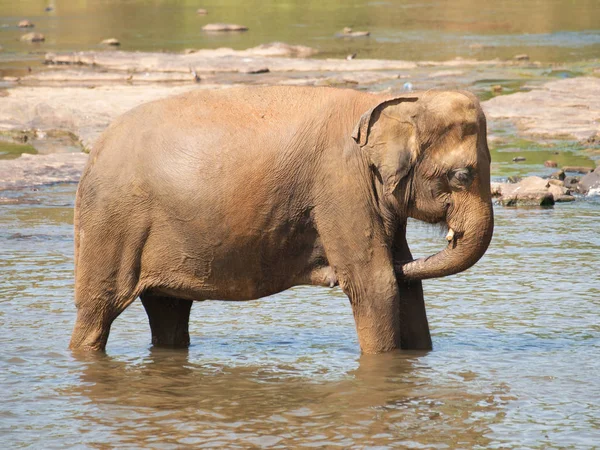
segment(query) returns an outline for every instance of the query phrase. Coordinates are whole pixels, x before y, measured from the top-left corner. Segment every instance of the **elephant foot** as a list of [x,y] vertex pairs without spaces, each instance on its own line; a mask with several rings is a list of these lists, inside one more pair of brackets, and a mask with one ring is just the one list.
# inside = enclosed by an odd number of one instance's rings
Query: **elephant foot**
[[190,340],[188,327],[189,323],[189,317],[193,301],[145,293],[141,295],[141,300],[148,316],[152,335],[152,344],[157,347],[182,348],[186,348],[190,345]]

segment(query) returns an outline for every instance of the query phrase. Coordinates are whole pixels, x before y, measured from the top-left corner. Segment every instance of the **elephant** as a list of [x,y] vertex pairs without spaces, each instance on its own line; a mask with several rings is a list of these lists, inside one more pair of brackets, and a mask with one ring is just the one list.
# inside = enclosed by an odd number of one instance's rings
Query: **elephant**
[[[399,349],[431,349],[431,342],[421,280],[452,275],[472,267],[488,249],[493,233],[493,213],[490,188],[490,153],[487,145],[486,120],[477,98],[467,91],[429,91],[398,96],[327,87],[256,87],[198,90],[138,106],[114,121],[97,140],[80,180],[75,198],[75,299],[77,314],[70,349],[104,351],[113,320],[139,296],[147,313],[154,346],[187,347],[190,342],[188,323],[193,301],[214,300],[242,301],[265,297],[298,285],[337,286],[348,296],[362,353],[379,353]],[[407,218],[448,227],[447,244],[435,255],[413,260],[406,238]]]

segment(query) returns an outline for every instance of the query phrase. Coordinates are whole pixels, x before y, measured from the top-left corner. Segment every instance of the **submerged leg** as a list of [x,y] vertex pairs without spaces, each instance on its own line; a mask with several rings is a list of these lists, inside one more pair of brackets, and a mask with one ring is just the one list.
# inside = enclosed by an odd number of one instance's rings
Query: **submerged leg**
[[[425,305],[422,285],[421,281],[413,281],[409,282],[398,279],[398,286],[400,301],[400,318],[401,340],[401,348],[405,350],[428,350],[432,349],[432,344]],[[406,240],[406,229],[404,225],[397,234],[394,251],[394,260],[399,262],[404,261],[409,261],[413,259]]]
[[109,297],[81,303],[77,304],[77,316],[69,347],[71,350],[83,350],[104,351],[106,346],[112,322],[120,315],[133,300],[134,298],[123,301],[116,301]]
[[193,302],[190,300],[185,300],[173,297],[161,296],[148,293],[141,294],[141,300],[148,316],[152,335],[152,345],[159,347],[184,348],[189,346],[190,340],[188,327],[191,308]]

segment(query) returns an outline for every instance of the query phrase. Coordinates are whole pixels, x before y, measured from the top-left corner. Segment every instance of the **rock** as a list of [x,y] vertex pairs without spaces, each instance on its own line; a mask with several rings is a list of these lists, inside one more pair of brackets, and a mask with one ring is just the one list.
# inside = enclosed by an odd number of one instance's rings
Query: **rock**
[[240,71],[240,73],[250,74],[254,74],[269,73],[270,71],[268,67],[260,67],[258,68],[245,68]]
[[576,198],[574,196],[570,195],[566,194],[568,195],[562,195],[554,198],[556,203],[571,202],[576,200]]
[[554,195],[549,190],[549,185],[548,181],[540,177],[532,176],[523,179],[517,183],[503,183],[499,188],[501,195],[497,202],[504,206],[549,206],[555,203]]
[[580,179],[579,177],[573,176],[566,176],[563,181],[566,188],[573,189],[577,187],[576,185],[579,183]]
[[213,32],[241,32],[248,31],[248,27],[242,25],[232,24],[218,23],[213,24],[208,24],[202,27],[202,31]]
[[281,42],[271,42],[273,43],[262,44],[256,47],[246,50],[248,52],[258,56],[268,56],[273,57],[277,56],[286,57],[297,57],[304,58],[318,53],[318,50],[312,48],[307,46],[299,45],[292,45]]
[[351,60],[355,59],[357,55],[356,53],[351,53],[353,54],[350,54],[346,56],[346,60],[350,61]]
[[587,76],[564,79],[549,82],[541,86],[536,86],[527,92],[518,92],[513,94],[496,96],[481,104],[489,120],[498,120],[507,119],[515,123],[520,134],[532,136],[537,140],[541,138],[570,138],[581,141],[589,139],[593,140],[598,132],[598,117],[600,117],[600,77]]
[[513,162],[518,162],[525,161],[526,159],[525,157],[521,156],[517,156],[512,159]]
[[21,36],[20,40],[26,42],[41,42],[45,41],[45,37],[43,34],[39,33],[32,32]]
[[18,23],[18,27],[21,28],[33,28],[34,26],[34,25],[31,21],[27,20],[22,20]]
[[107,38],[109,39],[105,39],[100,42],[101,45],[118,46],[122,45],[121,44],[120,41],[115,38]]
[[550,179],[563,180],[565,179],[565,174],[563,170],[560,170],[555,172],[550,175]]
[[551,206],[555,204],[554,196],[550,192],[544,191],[525,193],[520,195],[508,196],[502,196],[497,202],[503,206],[513,207],[522,206]]
[[199,15],[207,15],[208,13],[209,12],[205,9],[199,8],[201,9],[197,9],[196,13]]
[[491,189],[491,193],[492,197],[498,197],[502,195],[502,187],[504,183],[495,182],[491,182],[490,185]]
[[10,160],[0,160],[0,190],[14,189],[58,183],[73,182],[77,182],[87,160],[87,155],[82,153],[56,153],[45,155],[36,155],[24,154],[18,158]]
[[520,176],[517,175],[513,176],[509,176],[507,179],[508,183],[516,183],[520,182],[523,178]]
[[341,37],[348,37],[352,38],[363,37],[367,37],[371,34],[370,33],[369,31],[353,31],[353,29],[349,27],[345,27],[342,31],[341,33],[336,34],[336,36]]
[[586,174],[591,172],[594,171],[594,168],[582,166],[565,166],[561,169],[565,172],[570,172],[575,173]]
[[553,184],[549,184],[548,188],[548,192],[552,194],[556,202],[556,199],[569,193],[569,190],[567,189],[563,186],[558,186]]
[[600,170],[596,170],[589,173],[582,177],[580,181],[577,185],[577,192],[585,194],[592,190],[600,189]]
[[548,181],[549,185],[558,186],[563,187],[564,186],[564,182],[562,180],[556,179],[549,179]]
[[495,85],[491,86],[491,91],[494,93],[498,93],[502,92],[503,88],[501,85]]
[[556,168],[558,165],[556,161],[550,160],[548,160],[544,162],[544,166],[547,167]]
[[529,55],[525,54],[519,54],[514,56],[514,59],[518,61],[527,61],[530,59]]

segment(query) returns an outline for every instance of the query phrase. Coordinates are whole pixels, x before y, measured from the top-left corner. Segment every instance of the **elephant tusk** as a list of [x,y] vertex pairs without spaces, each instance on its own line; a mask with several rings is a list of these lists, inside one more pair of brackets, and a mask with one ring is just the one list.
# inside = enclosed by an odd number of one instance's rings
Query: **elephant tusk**
[[446,239],[448,242],[452,242],[454,238],[455,234],[454,230],[450,228],[447,234]]

